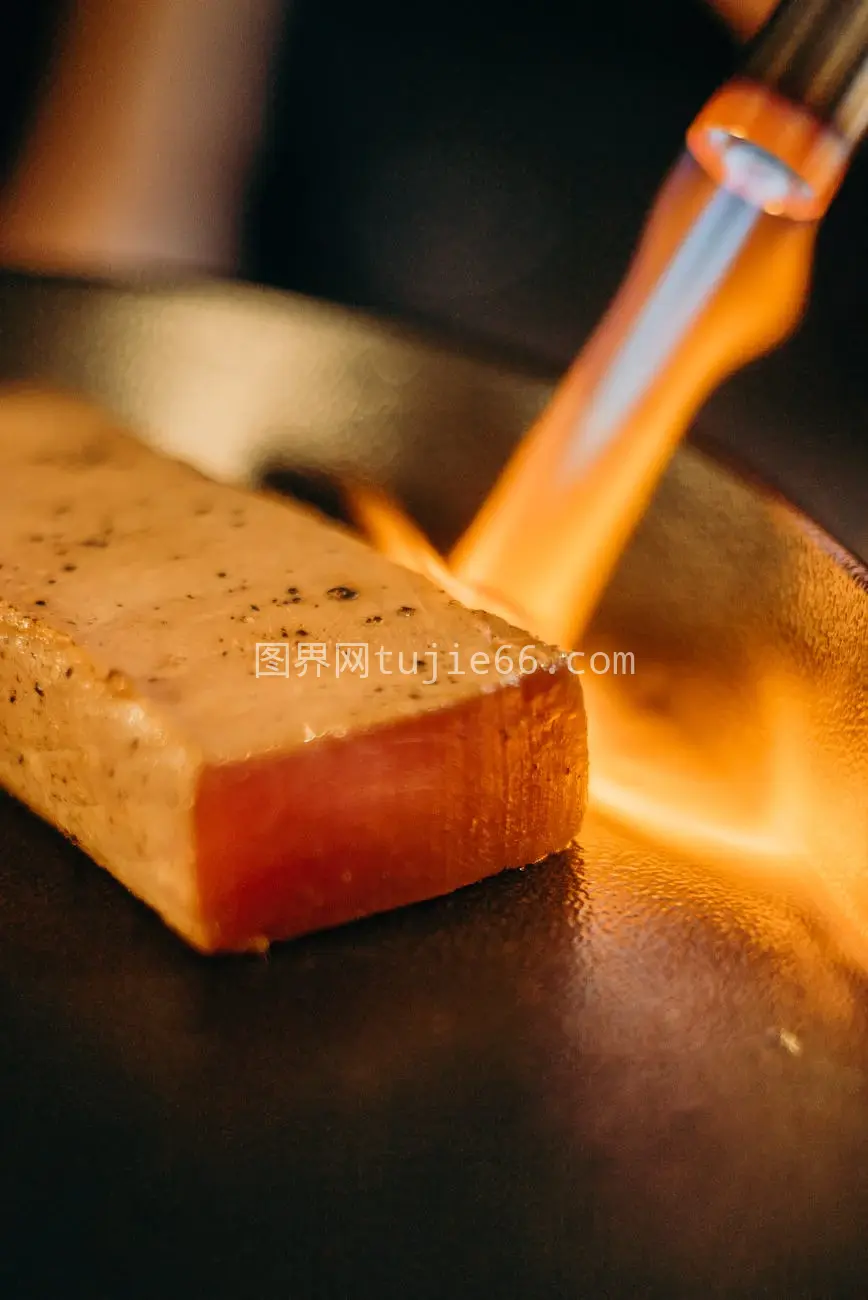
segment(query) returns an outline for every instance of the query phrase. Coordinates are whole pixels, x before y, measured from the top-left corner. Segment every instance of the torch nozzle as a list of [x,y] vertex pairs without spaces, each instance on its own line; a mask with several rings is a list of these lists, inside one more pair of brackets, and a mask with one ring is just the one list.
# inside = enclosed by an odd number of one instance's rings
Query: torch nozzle
[[745,78],[762,84],[787,99],[804,107],[832,128],[851,147],[859,141],[868,127],[868,0],[783,0],[750,45],[741,72]]

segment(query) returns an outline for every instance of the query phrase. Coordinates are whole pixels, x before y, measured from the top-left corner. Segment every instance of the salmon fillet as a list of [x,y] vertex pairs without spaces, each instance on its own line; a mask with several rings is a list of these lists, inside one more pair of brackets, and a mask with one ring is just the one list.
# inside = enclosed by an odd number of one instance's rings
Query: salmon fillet
[[155,453],[86,402],[55,394],[14,390],[0,394],[0,783],[69,837],[202,952],[260,950],[268,943],[446,893],[509,867],[526,865],[566,846],[579,829],[586,801],[586,730],[581,685],[562,653],[485,614],[472,611],[306,508],[206,479],[193,469]]

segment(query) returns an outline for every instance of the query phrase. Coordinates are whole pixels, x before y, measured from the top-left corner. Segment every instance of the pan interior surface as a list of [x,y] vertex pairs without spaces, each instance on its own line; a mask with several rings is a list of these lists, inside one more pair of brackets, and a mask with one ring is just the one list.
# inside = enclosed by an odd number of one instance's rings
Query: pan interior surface
[[[247,1295],[251,1280],[301,1296],[864,1296],[868,1264],[868,593],[863,572],[791,508],[688,446],[676,458],[600,609],[583,648],[591,732],[592,806],[578,850],[439,901],[275,949],[268,960],[202,961],[56,834],[7,798],[0,802],[0,979],[7,1041],[0,1086],[8,1132],[0,1175],[8,1210],[0,1269],[12,1294],[55,1295],[72,1280],[84,1295]],[[208,292],[199,307],[125,298],[142,346],[105,326],[124,315],[110,294],[100,323],[46,332],[30,360],[21,346],[2,363],[8,377],[62,381],[110,402],[165,446],[218,462],[222,449],[205,438],[224,364],[220,321],[234,320],[261,364],[247,410],[233,369],[238,430],[226,471],[251,476],[266,459],[312,471],[365,473],[403,498],[426,523],[453,531],[546,391],[541,383],[338,313],[325,330],[317,308],[276,296],[209,313]],[[308,376],[313,355],[318,373],[355,376],[314,405]],[[480,448],[462,432],[494,422],[498,435]],[[381,440],[368,439],[387,389],[391,399]],[[178,312],[197,320],[178,353]],[[161,375],[155,361],[174,339],[175,362]],[[42,1248],[31,1249],[35,1215]]]

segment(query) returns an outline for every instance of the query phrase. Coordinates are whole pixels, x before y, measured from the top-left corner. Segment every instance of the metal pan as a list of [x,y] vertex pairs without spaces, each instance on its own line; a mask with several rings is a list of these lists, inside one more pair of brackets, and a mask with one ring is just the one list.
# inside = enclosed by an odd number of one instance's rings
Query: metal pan
[[[71,847],[9,799],[0,801],[0,988],[3,1000],[3,1244],[0,1267],[4,1295],[394,1297],[864,1296],[868,1287],[868,735],[868,587],[864,570],[789,506],[693,448],[682,450],[621,567],[587,640],[588,651],[634,653],[635,673],[587,678],[596,786],[580,850],[434,903],[278,948],[268,959],[201,960]],[[542,379],[445,349],[397,328],[290,297],[225,287],[141,292],[10,279],[0,283],[0,376],[58,381],[102,397],[153,439],[218,474],[256,479],[270,468],[364,474],[395,491],[442,543],[457,533],[549,388]]]

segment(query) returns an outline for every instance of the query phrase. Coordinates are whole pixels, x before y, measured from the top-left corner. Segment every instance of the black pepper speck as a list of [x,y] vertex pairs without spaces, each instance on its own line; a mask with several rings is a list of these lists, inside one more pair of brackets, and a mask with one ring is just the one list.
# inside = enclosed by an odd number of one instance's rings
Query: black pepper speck
[[35,692],[40,698],[44,698],[44,691],[38,683],[35,683],[34,688]]
[[382,623],[382,616],[378,615],[371,615],[365,619],[365,623],[369,625],[374,625]]
[[341,601],[347,601],[356,599],[359,593],[354,589],[342,585],[338,585],[327,590],[325,594],[330,599]]
[[34,604],[41,607],[46,605],[46,599],[37,599]]
[[416,612],[415,608],[410,606],[400,606],[397,611],[398,614],[404,617],[408,617],[413,616]]

